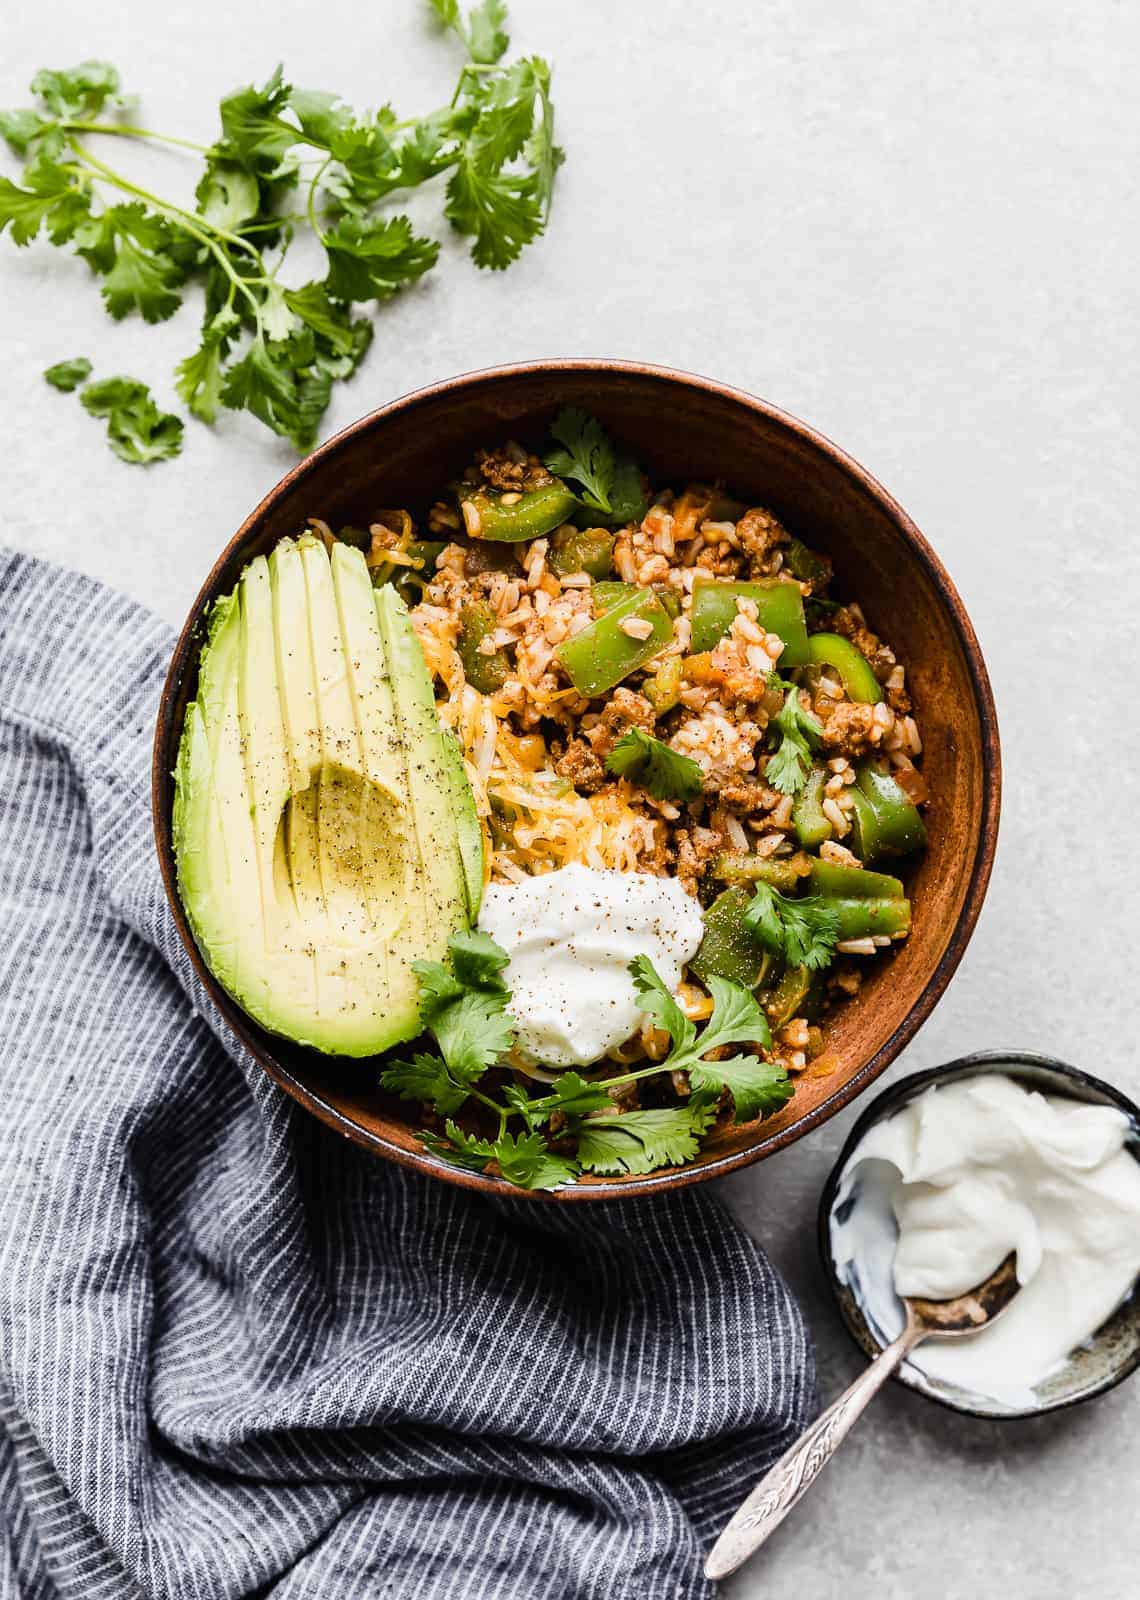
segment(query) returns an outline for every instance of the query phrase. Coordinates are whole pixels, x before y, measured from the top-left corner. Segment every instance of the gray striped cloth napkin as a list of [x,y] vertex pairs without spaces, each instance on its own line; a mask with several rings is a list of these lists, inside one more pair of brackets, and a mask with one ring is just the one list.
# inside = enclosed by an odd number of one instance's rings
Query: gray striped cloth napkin
[[813,1359],[798,1308],[768,1262],[708,1192],[587,1207],[488,1202],[370,1158],[301,1113],[238,1047],[197,986],[164,903],[151,840],[147,773],[153,717],[172,639],[163,623],[91,581],[18,555],[0,558],[0,1596],[36,1600],[400,1597],[489,1600],[707,1596],[701,1554],[747,1485],[796,1437],[815,1407]]

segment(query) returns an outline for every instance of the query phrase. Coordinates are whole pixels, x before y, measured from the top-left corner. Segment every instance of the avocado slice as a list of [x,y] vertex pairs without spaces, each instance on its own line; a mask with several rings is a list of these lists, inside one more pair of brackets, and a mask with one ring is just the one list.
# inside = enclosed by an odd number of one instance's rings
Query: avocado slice
[[322,1052],[357,1057],[375,1054],[420,1032],[415,960],[444,960],[450,934],[471,924],[484,882],[482,832],[457,743],[437,718],[429,674],[405,606],[392,589],[374,590],[361,551],[339,543],[330,553],[309,535],[280,542],[268,558],[256,557],[211,612],[195,701],[188,707],[176,766],[173,826],[179,890],[197,942],[217,980],[264,1028]]

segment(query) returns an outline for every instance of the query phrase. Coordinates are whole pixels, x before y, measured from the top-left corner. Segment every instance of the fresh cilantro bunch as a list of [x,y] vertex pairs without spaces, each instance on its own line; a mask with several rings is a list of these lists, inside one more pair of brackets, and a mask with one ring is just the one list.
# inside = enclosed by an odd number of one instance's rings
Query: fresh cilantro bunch
[[673,799],[686,801],[694,798],[702,792],[703,772],[698,762],[675,751],[669,745],[633,726],[616,743],[605,761],[606,770],[616,776],[628,778],[657,799]]
[[774,677],[771,681],[786,691],[784,703],[772,725],[780,734],[780,742],[766,763],[765,778],[772,787],[785,794],[796,794],[804,787],[810,775],[812,751],[818,749],[823,737],[823,729],[818,720],[801,704],[798,687]]
[[[501,1087],[497,1099],[480,1084],[515,1042],[503,972],[509,957],[486,934],[456,934],[450,942],[451,964],[419,963],[421,1018],[439,1050],[389,1062],[379,1076],[382,1086],[405,1099],[426,1104],[444,1119],[444,1135],[425,1134],[427,1148],[452,1164],[482,1173],[494,1163],[504,1180],[532,1190],[573,1182],[582,1172],[642,1174],[693,1158],[726,1090],[731,1097],[737,1122],[770,1115],[793,1094],[785,1069],[753,1053],[725,1054],[734,1044],[771,1045],[768,1021],[753,996],[739,985],[717,977],[710,980],[714,1011],[699,1035],[646,957],[637,957],[630,969],[642,1007],[670,1038],[671,1050],[663,1060],[622,1075],[593,1081],[572,1070],[561,1072],[548,1093],[533,1097],[515,1082]],[[619,1113],[610,1090],[632,1082],[677,1071],[687,1074],[693,1093],[676,1106]],[[454,1119],[470,1099],[498,1120],[493,1136],[473,1135]],[[508,1124],[517,1118],[522,1127],[513,1133]]]
[[821,970],[831,964],[839,933],[839,919],[834,909],[822,897],[810,896],[797,899],[784,896],[773,887],[761,881],[757,884],[755,893],[744,914],[744,922],[772,954],[784,960],[788,966]]
[[[220,102],[220,135],[208,148],[125,121],[117,71],[108,63],[89,61],[66,71],[41,71],[32,82],[33,108],[0,113],[0,133],[25,163],[21,183],[0,177],[0,225],[22,247],[44,232],[53,245],[70,247],[101,281],[104,304],[115,320],[135,313],[151,324],[173,316],[192,282],[204,292],[200,343],[177,367],[177,391],[195,417],[212,424],[223,408],[247,410],[302,451],[312,446],[335,383],[353,376],[372,340],[373,322],[357,308],[387,301],[435,266],[440,243],[416,232],[407,216],[385,209],[393,198],[447,173],[442,212],[453,228],[471,239],[471,256],[480,267],[504,269],[544,230],[561,153],[554,142],[549,64],[537,56],[505,63],[507,12],[502,0],[482,0],[464,15],[455,0],[428,0],[434,12],[462,42],[466,53],[450,103],[426,116],[403,119],[390,107],[359,115],[331,93],[294,87],[278,68],[263,85],[237,89]],[[192,211],[148,190],[94,152],[87,139],[95,133],[169,144],[195,153],[203,161]],[[301,233],[313,234],[325,252],[324,275],[296,285],[283,270],[291,243]]]
[[551,427],[551,434],[561,448],[551,450],[544,456],[544,464],[554,475],[575,485],[583,507],[597,518],[619,526],[642,518],[648,503],[640,470],[631,459],[620,455],[597,420],[578,408],[566,407],[559,413]]

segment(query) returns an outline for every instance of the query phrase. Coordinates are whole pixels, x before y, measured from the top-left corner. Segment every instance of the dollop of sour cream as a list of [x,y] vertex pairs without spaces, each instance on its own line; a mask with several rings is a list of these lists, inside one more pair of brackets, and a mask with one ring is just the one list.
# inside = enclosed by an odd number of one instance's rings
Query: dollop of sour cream
[[537,1059],[555,1066],[585,1066],[631,1037],[645,1020],[628,967],[635,956],[646,955],[670,990],[678,986],[684,965],[698,949],[704,931],[699,905],[674,878],[596,869],[573,864],[516,884],[491,884],[486,890],[477,925],[507,951],[511,960],[504,976],[512,992],[511,1011],[517,1023],[519,1045]]
[[830,1222],[831,1247],[840,1277],[856,1297],[874,1333],[886,1343],[902,1330],[901,1294],[946,1300],[976,1286],[1014,1249],[1021,1290],[1001,1318],[974,1336],[923,1343],[907,1360],[922,1373],[1008,1407],[1027,1408],[1036,1403],[1033,1390],[1100,1326],[1133,1289],[1140,1270],[1140,1163],[1124,1146],[1136,1132],[1120,1110],[1039,1094],[1001,1074],[989,1074],[930,1088],[867,1132],[844,1168]]

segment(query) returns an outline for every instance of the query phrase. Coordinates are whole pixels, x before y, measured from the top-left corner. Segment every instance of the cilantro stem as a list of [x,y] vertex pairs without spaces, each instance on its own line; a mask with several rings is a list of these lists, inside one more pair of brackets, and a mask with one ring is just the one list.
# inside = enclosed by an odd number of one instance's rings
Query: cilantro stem
[[[249,254],[259,265],[263,265],[263,258],[254,244],[210,222],[200,216],[161,198],[135,184],[95,156],[76,140],[70,140],[71,145],[76,154],[99,173],[105,181],[153,206],[158,210],[178,218],[181,225],[205,243],[209,243],[203,230]],[[263,277],[249,281],[268,281]]]
[[319,224],[316,213],[316,196],[319,183],[333,158],[330,154],[322,163],[310,181],[309,185],[306,209],[308,220],[313,232],[323,247],[326,241],[326,237]]
[[128,125],[76,120],[68,120],[61,125],[65,130],[153,140],[204,155],[210,154],[210,147],[178,137],[163,134],[149,129]]

